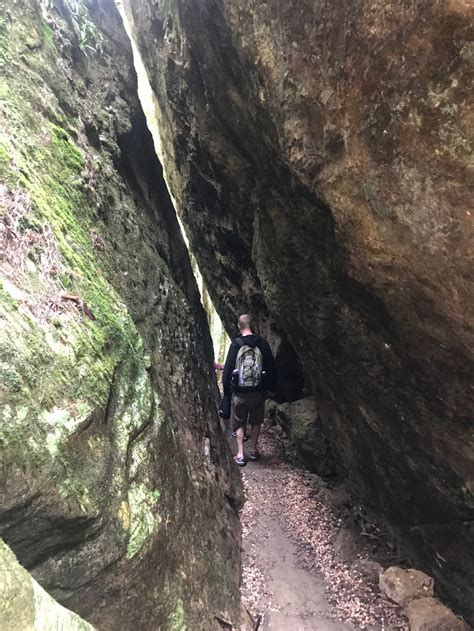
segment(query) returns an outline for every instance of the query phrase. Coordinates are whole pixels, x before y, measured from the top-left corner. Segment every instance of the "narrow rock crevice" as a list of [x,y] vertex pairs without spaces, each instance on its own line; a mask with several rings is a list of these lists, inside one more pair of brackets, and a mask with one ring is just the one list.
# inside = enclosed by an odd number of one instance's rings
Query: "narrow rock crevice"
[[[261,628],[320,625],[328,629],[381,628],[462,628],[462,623],[434,597],[434,591],[470,622],[474,617],[474,534],[472,388],[473,346],[470,86],[474,13],[469,3],[398,2],[336,3],[308,0],[205,0],[0,0],[0,61],[3,78],[0,114],[0,342],[2,479],[0,489],[0,554],[8,569],[6,628],[36,628],[44,618],[72,629],[187,629],[254,628],[266,606]],[[263,461],[245,470],[243,595],[256,614],[252,623],[240,600],[242,482],[217,413],[218,391],[213,363],[223,361],[240,313],[250,312],[275,353],[279,382],[267,406],[268,435],[262,440]],[[344,559],[350,538],[348,522],[358,520],[391,544],[384,561],[414,566],[430,574],[383,567],[369,557]],[[251,566],[257,555],[282,604],[290,591],[293,604],[287,613],[252,590]],[[311,567],[297,567],[297,557],[307,551]],[[280,458],[282,445],[292,453],[292,465]],[[318,594],[308,608],[300,594]],[[268,525],[277,543],[262,536]]]

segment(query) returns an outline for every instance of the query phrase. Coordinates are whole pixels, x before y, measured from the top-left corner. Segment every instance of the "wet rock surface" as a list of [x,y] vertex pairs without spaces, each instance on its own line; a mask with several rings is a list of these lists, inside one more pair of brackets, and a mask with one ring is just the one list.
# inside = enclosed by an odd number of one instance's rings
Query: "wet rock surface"
[[340,475],[350,483],[355,496],[394,527],[412,560],[436,579],[439,591],[472,619],[474,537],[472,390],[472,227],[469,164],[470,133],[468,95],[471,71],[472,5],[462,2],[376,2],[345,4],[306,1],[174,2],[139,0],[130,4],[140,45],[154,91],[169,181],[210,293],[229,331],[233,329],[237,312],[251,310],[263,323],[262,331],[271,338],[283,330],[303,367]]
[[1,330],[0,335],[2,480],[1,485],[0,532],[21,563],[54,598],[101,629],[218,629],[217,614],[239,625],[239,525],[235,509],[240,501],[240,484],[218,425],[211,342],[187,252],[138,99],[129,42],[113,2],[38,2],[1,2],[0,43],[2,74],[0,161]]

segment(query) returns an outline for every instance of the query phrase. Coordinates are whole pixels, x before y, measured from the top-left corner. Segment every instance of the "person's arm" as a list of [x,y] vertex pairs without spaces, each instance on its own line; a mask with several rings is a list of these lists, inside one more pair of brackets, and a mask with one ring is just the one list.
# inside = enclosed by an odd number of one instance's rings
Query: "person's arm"
[[276,388],[277,380],[277,373],[275,360],[272,352],[270,346],[266,340],[262,338],[261,349],[263,357],[263,369],[265,372],[265,381],[266,389],[271,392],[275,392]]
[[225,395],[229,395],[231,392],[231,388],[232,374],[235,367],[238,351],[238,345],[234,340],[230,346],[225,363],[224,368],[222,380]]

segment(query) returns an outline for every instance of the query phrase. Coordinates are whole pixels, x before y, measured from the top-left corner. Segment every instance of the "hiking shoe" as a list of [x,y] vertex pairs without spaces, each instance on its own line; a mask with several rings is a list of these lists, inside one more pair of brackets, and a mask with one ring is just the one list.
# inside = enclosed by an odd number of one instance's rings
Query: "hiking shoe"
[[260,459],[260,453],[257,449],[257,451],[250,452],[249,457],[250,460],[255,461]]
[[241,458],[237,456],[234,456],[234,461],[238,466],[243,467],[246,465],[246,461],[245,458]]

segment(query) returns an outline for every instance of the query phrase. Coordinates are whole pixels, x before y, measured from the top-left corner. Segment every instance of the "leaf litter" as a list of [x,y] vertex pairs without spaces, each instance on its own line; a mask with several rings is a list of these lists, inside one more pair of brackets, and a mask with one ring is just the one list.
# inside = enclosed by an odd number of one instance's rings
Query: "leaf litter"
[[[243,544],[245,551],[242,578],[242,598],[253,615],[280,610],[284,605],[272,601],[268,575],[257,555],[258,540],[254,538],[255,527],[262,515],[272,515],[278,519],[285,533],[297,546],[302,567],[324,579],[327,586],[325,597],[331,609],[325,614],[334,621],[350,623],[353,628],[364,630],[372,629],[405,631],[408,627],[399,607],[382,596],[375,580],[356,571],[349,563],[338,560],[334,547],[334,542],[343,521],[341,511],[332,506],[323,490],[316,485],[313,476],[279,457],[279,443],[267,430],[261,434],[260,445],[262,460],[258,465],[274,471],[268,484],[262,485],[252,475],[252,471],[243,469],[242,474],[246,500],[241,512]],[[261,611],[263,602],[265,611]]]

